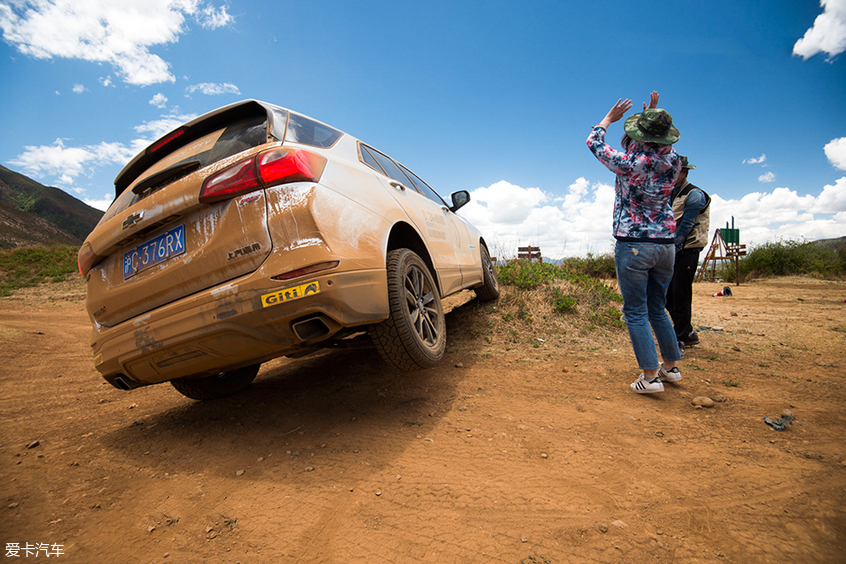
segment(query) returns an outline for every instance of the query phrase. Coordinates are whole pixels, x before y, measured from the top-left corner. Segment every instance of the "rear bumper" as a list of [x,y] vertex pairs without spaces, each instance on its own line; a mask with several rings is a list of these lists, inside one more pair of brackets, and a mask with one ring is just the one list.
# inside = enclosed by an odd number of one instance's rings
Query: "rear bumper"
[[332,336],[342,328],[366,325],[384,320],[389,316],[386,271],[377,269],[340,272],[304,277],[284,284],[251,275],[195,294],[113,327],[95,327],[92,347],[97,370],[115,387],[128,389],[187,376],[211,375],[305,350]]

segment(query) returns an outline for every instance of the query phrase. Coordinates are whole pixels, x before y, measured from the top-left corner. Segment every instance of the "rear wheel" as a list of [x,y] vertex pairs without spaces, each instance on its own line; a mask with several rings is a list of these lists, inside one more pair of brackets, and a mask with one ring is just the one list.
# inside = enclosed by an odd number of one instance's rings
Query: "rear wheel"
[[413,371],[434,366],[443,358],[446,342],[445,318],[438,290],[431,273],[423,260],[410,249],[398,249],[388,253],[387,264],[388,292],[390,315],[388,319],[371,327],[370,334],[381,356],[390,364],[403,371]]
[[203,378],[183,378],[171,380],[172,386],[183,395],[194,400],[207,400],[223,398],[236,394],[246,389],[255,378],[261,365],[257,364]]
[[494,268],[487,249],[483,244],[481,247],[481,258],[483,273],[483,284],[475,288],[474,291],[480,302],[490,301],[496,299],[500,296],[500,289]]

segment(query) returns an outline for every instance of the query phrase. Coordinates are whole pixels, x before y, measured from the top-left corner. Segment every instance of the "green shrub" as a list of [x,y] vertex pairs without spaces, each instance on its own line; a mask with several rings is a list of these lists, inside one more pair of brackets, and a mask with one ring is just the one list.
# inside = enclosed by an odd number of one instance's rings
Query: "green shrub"
[[581,273],[593,278],[612,279],[616,279],[616,272],[614,254],[606,254],[595,256],[591,253],[588,253],[587,257],[573,257],[562,260],[561,268],[574,272]]
[[[746,256],[740,259],[739,266],[741,281],[750,277],[769,277],[799,275],[816,275],[828,278],[846,276],[846,243],[822,244],[815,242],[780,241],[765,244],[752,248]],[[733,265],[724,267],[722,272],[724,279],[735,282],[735,270]]]
[[560,276],[560,270],[556,265],[549,263],[534,262],[526,260],[516,260],[497,267],[497,277],[500,284],[514,286],[520,289],[525,290],[533,289],[547,283],[551,282]]
[[601,325],[617,327],[626,327],[622,320],[622,312],[612,307],[601,310],[592,310],[589,320],[596,325]]
[[558,313],[575,313],[578,300],[572,295],[563,293],[561,289],[557,287],[552,287],[550,293],[553,310]]

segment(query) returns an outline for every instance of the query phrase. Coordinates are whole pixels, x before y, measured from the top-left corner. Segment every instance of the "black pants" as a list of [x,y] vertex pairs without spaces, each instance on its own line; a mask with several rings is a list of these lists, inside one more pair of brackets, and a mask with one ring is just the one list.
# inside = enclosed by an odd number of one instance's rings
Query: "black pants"
[[701,249],[685,249],[675,255],[674,274],[667,295],[667,308],[673,321],[675,331],[679,341],[684,342],[693,330],[691,322],[692,308],[692,286],[697,269],[699,256]]

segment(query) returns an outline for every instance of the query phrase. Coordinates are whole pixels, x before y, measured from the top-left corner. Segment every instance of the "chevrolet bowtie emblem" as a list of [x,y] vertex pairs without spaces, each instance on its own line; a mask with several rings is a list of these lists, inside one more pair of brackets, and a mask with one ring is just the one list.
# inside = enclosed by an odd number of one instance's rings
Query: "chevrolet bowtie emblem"
[[135,225],[142,220],[144,215],[144,210],[134,213],[127,217],[122,223],[122,229],[126,229]]

